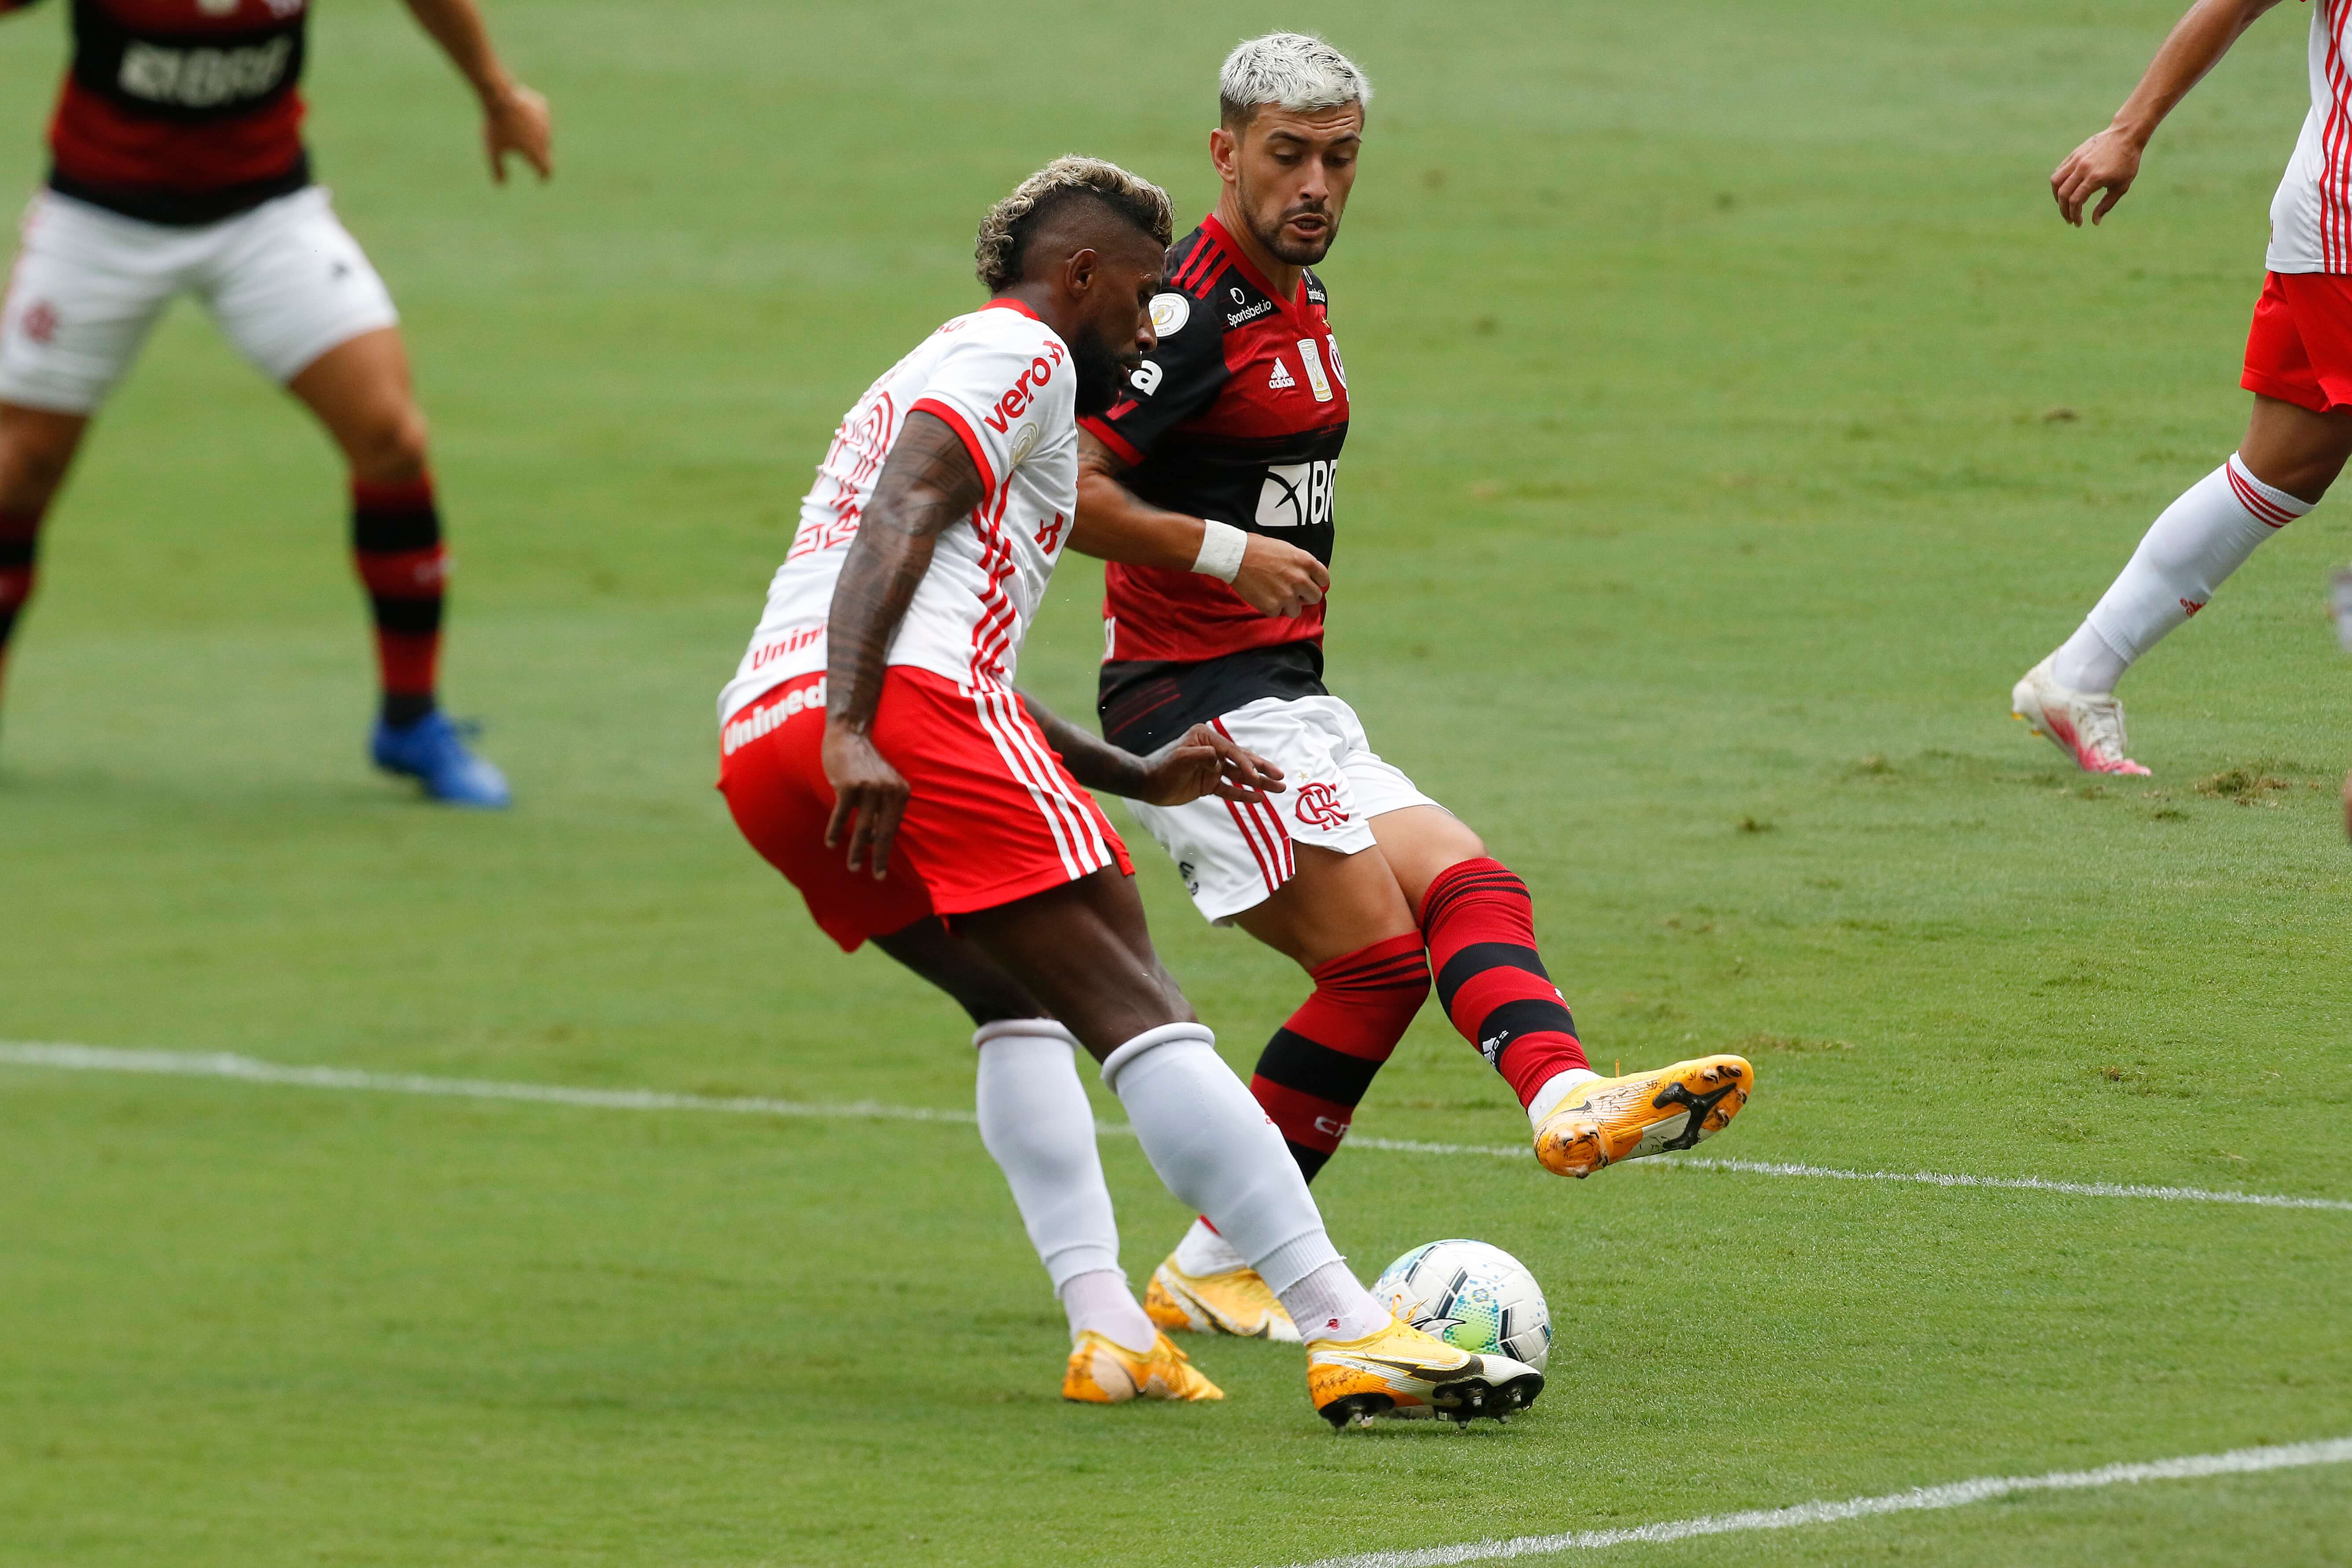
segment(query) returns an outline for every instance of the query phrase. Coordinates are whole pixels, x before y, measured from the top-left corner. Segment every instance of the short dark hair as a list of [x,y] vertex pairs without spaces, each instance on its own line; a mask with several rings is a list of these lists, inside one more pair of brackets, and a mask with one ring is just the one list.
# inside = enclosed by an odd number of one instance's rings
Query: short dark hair
[[1107,208],[1166,248],[1172,236],[1172,203],[1162,188],[1107,161],[1066,154],[1027,178],[986,215],[980,226],[975,246],[976,275],[991,293],[1001,292],[1024,276],[1029,241],[1072,202],[1088,201]]

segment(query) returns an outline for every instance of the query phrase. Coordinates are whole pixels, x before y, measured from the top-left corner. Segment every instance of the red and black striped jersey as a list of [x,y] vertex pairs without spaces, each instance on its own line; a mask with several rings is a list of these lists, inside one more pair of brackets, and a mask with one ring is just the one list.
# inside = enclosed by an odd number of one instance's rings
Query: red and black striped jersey
[[[1167,289],[1152,304],[1159,345],[1130,378],[1129,396],[1082,426],[1130,466],[1123,482],[1151,505],[1286,540],[1328,563],[1332,554],[1334,479],[1349,417],[1349,393],[1322,281],[1307,270],[1292,297],[1281,298],[1213,216],[1170,250]],[[1320,640],[1322,606],[1295,619],[1261,616],[1220,580],[1189,572],[1113,563],[1107,571],[1108,660],[1198,661],[1283,643]]]
[[[1286,540],[1329,563],[1334,543],[1334,479],[1349,417],[1349,392],[1322,281],[1308,270],[1291,298],[1280,297],[1213,216],[1170,250],[1167,290],[1152,305],[1159,345],[1130,379],[1130,396],[1081,425],[1130,466],[1123,479],[1139,497],[1159,507]],[[1293,698],[1322,693],[1321,605],[1295,619],[1262,616],[1220,580],[1192,573],[1114,563],[1107,566],[1106,649],[1097,701],[1106,736],[1132,750],[1150,751],[1198,722],[1265,697]]]
[[[305,108],[298,86],[304,63],[309,0],[71,0],[74,55],[50,128],[51,186],[59,193],[151,222],[184,225],[216,221],[310,184],[308,159],[300,134]],[[0,0],[1,10],[36,0]]]

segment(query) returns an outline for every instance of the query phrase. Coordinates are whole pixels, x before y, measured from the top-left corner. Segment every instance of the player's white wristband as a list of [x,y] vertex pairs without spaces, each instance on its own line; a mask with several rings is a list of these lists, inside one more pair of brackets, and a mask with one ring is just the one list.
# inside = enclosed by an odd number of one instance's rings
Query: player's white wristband
[[1210,575],[1230,584],[1235,579],[1244,558],[1248,537],[1244,531],[1232,525],[1204,519],[1204,533],[1197,558],[1191,569],[1193,573]]

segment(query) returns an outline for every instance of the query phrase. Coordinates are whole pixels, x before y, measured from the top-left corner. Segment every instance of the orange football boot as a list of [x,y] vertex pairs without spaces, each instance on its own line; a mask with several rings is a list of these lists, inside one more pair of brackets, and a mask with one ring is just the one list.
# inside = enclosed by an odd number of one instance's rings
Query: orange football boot
[[1156,1335],[1153,1348],[1146,1353],[1132,1351],[1092,1330],[1082,1332],[1069,1355],[1062,1394],[1064,1400],[1108,1405],[1122,1403],[1139,1397],[1158,1400],[1192,1402],[1223,1400],[1223,1392],[1190,1363],[1188,1356],[1163,1334]]
[[1718,1055],[1675,1063],[1663,1069],[1584,1082],[1573,1089],[1534,1132],[1534,1150],[1540,1163],[1556,1174],[1582,1178],[1616,1163],[1689,1148],[1725,1128],[1746,1104],[1754,1086],[1754,1070],[1748,1060],[1735,1055]]

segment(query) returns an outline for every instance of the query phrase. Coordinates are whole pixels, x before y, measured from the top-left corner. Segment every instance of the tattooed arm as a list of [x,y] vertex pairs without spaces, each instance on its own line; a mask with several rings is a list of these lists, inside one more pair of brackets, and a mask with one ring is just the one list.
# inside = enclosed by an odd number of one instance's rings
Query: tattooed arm
[[1181,805],[1212,794],[1243,804],[1255,804],[1284,788],[1282,771],[1271,762],[1243,748],[1208,724],[1199,725],[1145,757],[1132,753],[1055,714],[1036,699],[1023,692],[1021,700],[1072,776],[1087,787],[1161,806]]
[[847,833],[847,867],[853,872],[867,860],[877,881],[885,876],[893,838],[908,798],[908,785],[874,745],[870,733],[882,692],[887,649],[932,559],[938,535],[978,507],[986,491],[976,466],[959,437],[944,420],[920,411],[910,414],[880,473],[835,586],[828,625],[827,716],[823,744],[824,771],[837,797],[825,836],[826,847],[838,847]]

